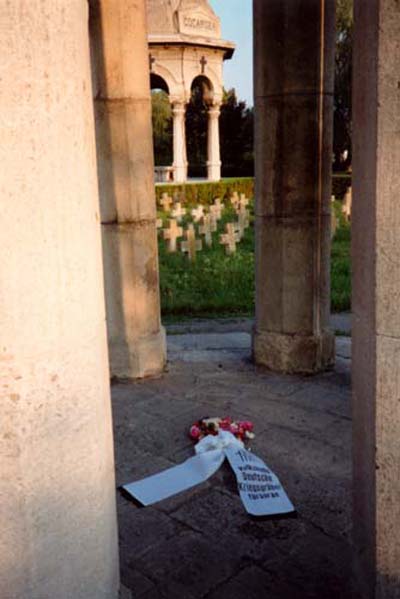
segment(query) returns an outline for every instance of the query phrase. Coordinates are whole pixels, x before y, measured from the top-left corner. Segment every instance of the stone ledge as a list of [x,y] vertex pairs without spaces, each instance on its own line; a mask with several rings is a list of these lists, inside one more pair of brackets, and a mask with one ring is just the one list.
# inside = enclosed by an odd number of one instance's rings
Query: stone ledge
[[132,378],[132,379],[149,377],[159,375],[163,372],[166,362],[166,334],[163,326],[158,332],[138,339],[134,341],[130,340],[128,345],[134,348],[134,352],[129,352],[127,344],[110,341],[110,368],[111,376],[120,379]]
[[309,374],[324,370],[334,365],[335,339],[333,332],[325,329],[320,336],[304,336],[253,330],[252,349],[253,358],[256,364],[265,366],[273,371],[289,373]]

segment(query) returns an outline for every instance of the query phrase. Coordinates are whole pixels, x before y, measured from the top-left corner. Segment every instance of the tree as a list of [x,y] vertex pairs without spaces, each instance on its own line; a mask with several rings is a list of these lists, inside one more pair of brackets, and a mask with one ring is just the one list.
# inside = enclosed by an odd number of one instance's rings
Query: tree
[[334,113],[334,140],[333,144],[334,158],[334,170],[344,170],[348,169],[351,163],[351,120],[352,100],[351,93],[352,71],[353,14],[352,0],[337,0],[336,13],[336,37],[335,70]]
[[152,112],[153,140],[155,163],[158,166],[168,166],[172,164],[172,113],[168,95],[167,93],[161,90],[153,90],[151,95],[152,101]]
[[[251,176],[254,172],[253,129],[253,109],[247,108],[246,103],[238,100],[234,89],[224,90],[219,123],[220,133],[220,145],[223,176]],[[187,149],[191,176],[204,176],[207,157],[207,113],[210,100],[207,96],[208,91],[199,80],[193,87],[191,101],[188,105],[186,115]]]
[[223,176],[250,176],[254,174],[254,164],[253,135],[254,116],[252,108],[248,108],[245,101],[238,101],[235,90],[232,89],[228,90],[224,90],[223,101],[221,109],[220,125],[221,153]]

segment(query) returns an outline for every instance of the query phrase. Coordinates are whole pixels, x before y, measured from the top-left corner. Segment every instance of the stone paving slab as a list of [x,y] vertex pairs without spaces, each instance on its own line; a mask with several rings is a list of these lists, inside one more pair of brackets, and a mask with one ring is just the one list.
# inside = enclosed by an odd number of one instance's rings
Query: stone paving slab
[[[238,336],[232,331],[229,337],[201,334],[197,340],[170,338],[169,364],[164,376],[158,379],[112,385],[118,485],[129,482],[181,462],[194,453],[187,435],[188,428],[195,419],[209,415],[227,415],[254,420],[256,433],[252,448],[278,475],[297,509],[297,518],[263,520],[251,518],[246,514],[238,496],[235,479],[228,465],[224,465],[208,482],[148,508],[139,508],[119,494],[117,501],[120,537],[121,576],[123,584],[132,591],[132,596],[144,599],[237,599],[267,598],[272,599],[354,599],[358,596],[351,589],[350,565],[351,561],[350,536],[351,419],[349,381],[351,340],[347,338],[339,339],[337,367],[333,370],[313,377],[281,376],[256,367],[249,360],[250,347],[240,330]],[[221,347],[230,355],[221,356]]]

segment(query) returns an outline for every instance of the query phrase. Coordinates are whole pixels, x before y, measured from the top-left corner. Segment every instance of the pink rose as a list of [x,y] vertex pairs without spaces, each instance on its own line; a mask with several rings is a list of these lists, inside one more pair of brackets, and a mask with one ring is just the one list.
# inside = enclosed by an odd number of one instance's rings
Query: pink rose
[[235,423],[232,423],[230,426],[230,432],[233,434],[237,434],[239,430],[239,426]]
[[195,425],[193,425],[190,429],[190,437],[193,439],[197,439],[200,437],[201,431],[199,427]]
[[253,430],[254,426],[252,422],[250,421],[243,421],[239,423],[240,427],[245,431],[249,431],[250,432]]

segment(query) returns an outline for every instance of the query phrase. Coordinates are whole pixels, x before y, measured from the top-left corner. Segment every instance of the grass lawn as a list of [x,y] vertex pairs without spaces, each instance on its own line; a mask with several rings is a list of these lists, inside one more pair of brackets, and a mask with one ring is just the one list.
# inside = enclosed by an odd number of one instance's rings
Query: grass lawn
[[[213,248],[207,248],[203,245],[203,250],[197,253],[196,261],[190,263],[187,256],[179,251],[175,253],[168,253],[161,233],[159,237],[160,283],[161,293],[161,303],[164,320],[189,317],[251,316],[254,312],[254,228],[253,217],[242,241],[238,244],[236,253],[230,256],[225,254],[225,248],[218,243],[219,235],[224,229],[224,224],[235,220],[234,211],[230,207],[225,210],[217,232],[213,234]],[[341,217],[339,201],[335,206],[335,210],[339,216],[339,225],[332,245],[331,286],[332,311],[350,310],[350,228]],[[163,218],[165,225],[169,215],[159,212],[158,216]],[[192,219],[185,216],[184,226]]]

